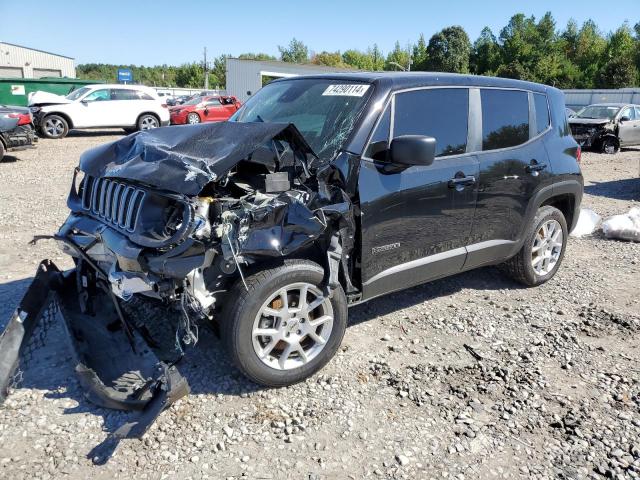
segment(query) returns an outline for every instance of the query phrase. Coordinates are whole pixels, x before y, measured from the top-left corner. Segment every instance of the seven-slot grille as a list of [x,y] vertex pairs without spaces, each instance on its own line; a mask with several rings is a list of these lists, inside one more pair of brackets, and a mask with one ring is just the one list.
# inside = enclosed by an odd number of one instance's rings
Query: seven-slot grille
[[142,202],[146,193],[141,189],[107,178],[98,178],[86,175],[84,181],[82,196],[82,207],[108,222],[130,232],[134,232]]

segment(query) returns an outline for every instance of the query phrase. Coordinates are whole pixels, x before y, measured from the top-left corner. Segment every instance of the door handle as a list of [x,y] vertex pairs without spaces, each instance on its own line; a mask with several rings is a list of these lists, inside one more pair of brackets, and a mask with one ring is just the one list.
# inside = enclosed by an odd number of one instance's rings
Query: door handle
[[545,170],[548,166],[545,164],[532,163],[535,161],[531,161],[533,162],[526,167],[526,172],[528,173],[539,172]]
[[475,184],[476,180],[475,176],[457,176],[448,181],[448,187],[450,188],[454,188],[460,186],[464,186],[471,185]]

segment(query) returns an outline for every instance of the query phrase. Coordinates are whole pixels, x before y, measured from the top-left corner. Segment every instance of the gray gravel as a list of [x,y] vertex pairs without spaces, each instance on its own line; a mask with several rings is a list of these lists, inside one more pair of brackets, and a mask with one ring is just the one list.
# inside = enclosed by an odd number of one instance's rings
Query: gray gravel
[[[0,409],[0,478],[253,478],[257,479],[428,478],[640,478],[640,297],[640,244],[609,241],[598,235],[570,240],[563,266],[554,280],[536,289],[523,289],[492,268],[477,270],[372,301],[349,311],[351,323],[338,356],[318,375],[297,386],[275,390],[259,390],[231,367],[216,337],[206,332],[181,366],[194,393],[164,412],[142,441],[124,440],[106,465],[94,466],[89,452],[129,415],[97,408],[84,399],[73,373],[71,358],[58,325],[53,326],[46,343],[26,369],[23,383]],[[0,323],[5,322],[41,258],[49,257],[65,266],[69,264],[50,241],[28,247],[32,235],[52,233],[66,216],[65,201],[73,168],[83,150],[121,136],[117,131],[81,132],[61,141],[42,140],[37,149],[19,153],[14,161],[0,163]],[[584,205],[604,216],[625,212],[640,201],[639,150],[627,150],[614,156],[584,153],[583,167],[587,182]]]

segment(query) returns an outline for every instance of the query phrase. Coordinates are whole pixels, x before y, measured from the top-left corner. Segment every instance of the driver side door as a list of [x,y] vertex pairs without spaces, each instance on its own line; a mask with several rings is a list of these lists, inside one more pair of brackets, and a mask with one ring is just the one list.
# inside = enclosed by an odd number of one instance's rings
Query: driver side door
[[73,119],[75,127],[79,128],[88,127],[104,127],[116,125],[114,122],[114,111],[115,105],[111,98],[111,89],[98,89],[86,95],[79,103],[76,118]]
[[[621,146],[628,146],[640,144],[640,114],[640,109],[635,108],[632,106],[623,108],[619,115],[619,132],[618,134]],[[621,120],[627,116],[628,120]]]
[[[427,88],[396,93],[376,128],[369,147],[362,159],[359,180],[361,223],[363,295],[366,299],[459,272],[465,262],[478,193],[479,162],[468,141],[469,88]],[[397,166],[390,162],[388,151],[391,139],[404,135],[422,135],[436,138],[436,157],[432,165]],[[379,147],[386,144],[386,150]]]

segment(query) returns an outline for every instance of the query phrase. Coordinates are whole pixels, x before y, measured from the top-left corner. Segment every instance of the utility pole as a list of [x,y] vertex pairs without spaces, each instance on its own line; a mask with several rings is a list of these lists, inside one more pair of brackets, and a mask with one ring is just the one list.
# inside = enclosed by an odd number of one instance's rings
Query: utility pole
[[209,89],[209,70],[207,60],[207,50],[205,46],[204,48],[204,89],[207,90]]

